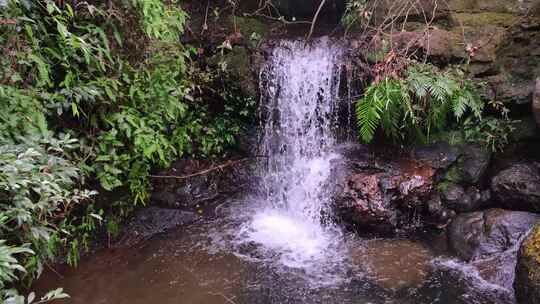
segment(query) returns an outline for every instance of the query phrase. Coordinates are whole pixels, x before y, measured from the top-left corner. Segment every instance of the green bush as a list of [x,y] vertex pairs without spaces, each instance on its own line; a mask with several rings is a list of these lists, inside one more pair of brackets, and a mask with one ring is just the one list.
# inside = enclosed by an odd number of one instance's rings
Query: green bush
[[[169,166],[174,159],[181,157],[219,157],[232,147],[254,105],[253,100],[238,96],[233,86],[221,81],[228,76],[191,61],[196,50],[180,43],[187,15],[174,1],[150,0],[132,0],[112,1],[113,7],[108,7],[106,1],[80,2],[72,8],[69,1],[52,1],[11,0],[0,11],[0,19],[9,21],[0,25],[0,57],[0,175],[0,258],[6,261],[0,268],[0,284],[6,287],[0,296],[21,302],[11,287],[28,284],[40,274],[43,264],[60,255],[65,255],[69,264],[77,265],[80,250],[88,249],[93,233],[101,223],[102,208],[121,215],[126,209],[125,205],[111,202],[110,206],[96,206],[92,199],[96,192],[84,189],[88,179],[97,180],[103,189],[112,190],[121,187],[131,190],[132,204],[146,204],[148,199],[150,169]],[[49,297],[61,296],[62,292],[55,291]]]
[[[93,191],[82,189],[80,183],[82,178],[77,163],[71,160],[70,152],[77,148],[77,140],[65,136],[61,139],[37,137],[33,138],[25,138],[23,143],[15,144],[0,140],[0,211],[0,260],[0,298],[8,298],[14,295],[11,291],[8,295],[7,284],[20,283],[21,279],[29,283],[41,273],[43,265],[54,258],[61,246],[72,246],[73,242],[87,242],[89,235],[82,234],[79,230],[85,227],[81,224],[69,226],[66,216],[80,205],[86,205],[96,193]],[[88,213],[80,217],[72,216],[69,222],[83,223],[87,216],[99,222],[100,215]],[[74,254],[78,257],[78,251],[69,255],[72,260]]]
[[389,137],[397,141],[401,141],[413,139],[428,141],[433,132],[442,131],[452,123],[459,122],[467,115],[477,120],[481,120],[484,107],[484,103],[472,82],[466,79],[463,73],[458,70],[440,71],[430,65],[417,63],[413,63],[407,69],[402,78],[385,76],[380,80],[370,85],[366,90],[362,99],[357,102],[356,109],[357,122],[361,140],[365,142],[371,142],[379,128]]

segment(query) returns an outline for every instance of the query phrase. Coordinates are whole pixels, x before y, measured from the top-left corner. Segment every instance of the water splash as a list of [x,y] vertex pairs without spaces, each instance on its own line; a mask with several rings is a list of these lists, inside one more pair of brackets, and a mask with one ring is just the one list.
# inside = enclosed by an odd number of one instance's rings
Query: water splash
[[263,122],[260,149],[260,153],[268,157],[261,163],[262,197],[262,206],[242,228],[239,234],[240,242],[256,244],[265,257],[271,256],[287,267],[310,271],[316,268],[320,271],[324,271],[322,264],[330,261],[335,262],[339,254],[336,249],[340,243],[338,230],[331,226],[323,225],[334,187],[333,169],[342,156],[332,150],[336,144],[335,129],[337,122],[341,69],[341,61],[344,55],[342,48],[338,44],[327,38],[322,38],[308,45],[303,41],[281,41],[274,49],[268,61],[261,71],[261,87],[262,99],[260,112]]

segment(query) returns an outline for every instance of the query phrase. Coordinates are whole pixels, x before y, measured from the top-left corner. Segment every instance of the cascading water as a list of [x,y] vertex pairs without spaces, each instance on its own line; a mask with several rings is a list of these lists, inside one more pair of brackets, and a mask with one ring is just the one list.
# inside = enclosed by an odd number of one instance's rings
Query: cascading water
[[341,63],[344,53],[341,47],[327,38],[322,38],[306,46],[305,41],[281,41],[274,49],[267,63],[261,71],[261,92],[263,96],[261,104],[261,112],[264,122],[260,150],[265,157],[261,164],[263,196],[260,200],[263,206],[244,227],[241,234],[243,239],[258,245],[271,254],[278,255],[281,264],[289,267],[307,269],[316,266],[321,270],[321,262],[336,261],[339,255],[336,248],[339,244],[339,232],[330,225],[324,226],[323,222],[333,190],[332,175],[333,162],[339,160],[340,155],[332,151],[336,144],[334,130],[337,120],[337,108],[339,97]]

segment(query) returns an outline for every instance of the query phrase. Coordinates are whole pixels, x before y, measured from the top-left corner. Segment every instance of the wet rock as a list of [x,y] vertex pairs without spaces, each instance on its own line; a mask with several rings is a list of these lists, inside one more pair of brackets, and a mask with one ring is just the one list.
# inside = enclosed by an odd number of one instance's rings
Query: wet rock
[[449,243],[451,248],[463,259],[469,261],[488,257],[505,251],[513,247],[519,240],[532,226],[540,217],[539,215],[531,213],[515,211],[508,211],[500,209],[491,209],[489,210],[462,214],[453,220],[449,228]]
[[489,190],[484,191],[482,192],[477,188],[473,186],[469,187],[466,189],[462,186],[458,184],[450,183],[447,182],[439,184],[438,188],[442,195],[442,198],[446,207],[459,212],[464,212],[473,211],[479,209],[482,205],[490,200],[490,194]]
[[418,147],[413,151],[414,155],[418,160],[429,163],[433,168],[438,169],[445,169],[447,168],[456,161],[459,155],[459,150],[456,148],[445,142],[436,143],[424,146]]
[[167,171],[158,173],[161,176],[191,176],[188,178],[161,178],[153,180],[153,191],[151,197],[152,203],[167,208],[180,208],[194,210],[199,210],[201,206],[219,199],[227,195],[236,193],[247,187],[250,181],[251,174],[250,168],[251,160],[245,158],[245,161],[239,161],[229,166],[214,170],[208,170],[215,167],[211,163],[188,160],[181,160],[175,163],[171,169]]
[[163,233],[169,230],[177,227],[195,222],[199,217],[196,212],[191,212],[174,209],[168,209],[156,207],[148,207],[137,212],[124,229],[124,230],[116,246],[132,246],[142,241],[147,240],[158,234]]
[[517,248],[513,247],[507,251],[495,255],[488,258],[471,262],[470,265],[475,268],[481,278],[487,282],[503,287],[511,291],[515,275],[515,269],[517,258]]
[[412,301],[409,303],[441,303],[464,304],[515,304],[513,293],[504,287],[489,283],[479,276],[473,266],[465,265],[452,261],[435,261],[433,273],[424,285],[411,295]]
[[514,286],[516,294],[517,302],[521,304],[540,304],[540,225],[537,224],[525,239],[520,248],[518,256],[518,260],[516,268],[516,276]]
[[537,78],[534,92],[533,99],[532,108],[533,106],[533,112],[537,125],[539,125],[540,127],[540,78]]
[[449,220],[455,217],[456,213],[452,210],[447,208],[443,203],[439,194],[434,192],[427,203],[427,210],[432,222],[437,226],[441,228],[445,227]]
[[453,209],[462,209],[462,207],[470,205],[470,198],[466,195],[465,190],[462,186],[453,183],[449,183],[443,188],[442,195],[446,205]]
[[487,90],[485,93],[486,97],[491,98],[496,98],[505,102],[519,104],[530,104],[534,87],[534,83],[530,80],[526,79],[522,79],[518,81],[512,78],[512,74],[505,72],[503,73],[487,77],[484,79],[488,84]]
[[536,212],[540,212],[540,166],[535,163],[523,163],[516,164],[507,169],[502,171],[493,178],[491,182],[491,187],[494,197],[506,207],[513,210],[523,210]]
[[203,176],[199,176],[190,179],[184,182],[179,182],[176,189],[166,189],[152,193],[151,199],[154,203],[171,208],[179,207],[186,208],[194,208],[203,203],[217,197],[218,195],[218,187],[216,182],[210,178]]
[[360,248],[356,248],[351,254],[353,263],[366,273],[367,278],[384,289],[394,292],[408,288],[416,288],[422,285],[431,271],[431,261],[434,257],[430,251],[422,245],[413,241],[396,239],[379,239],[365,242]]
[[[432,187],[432,181],[435,171],[430,165],[405,159],[392,164],[382,161],[373,160],[369,163],[364,163],[354,168],[352,173],[346,178],[337,194],[335,201],[337,212],[348,222],[353,224],[357,227],[366,228],[372,230],[389,232],[398,226],[400,213],[400,209],[414,208],[422,205],[429,198]],[[378,163],[386,163],[384,167],[376,164]]]

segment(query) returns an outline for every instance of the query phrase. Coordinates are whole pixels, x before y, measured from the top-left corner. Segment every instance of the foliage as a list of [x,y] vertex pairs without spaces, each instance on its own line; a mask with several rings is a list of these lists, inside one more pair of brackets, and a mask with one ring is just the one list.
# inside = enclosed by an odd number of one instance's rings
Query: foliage
[[467,114],[476,121],[481,120],[484,104],[472,83],[466,79],[461,71],[457,70],[438,71],[432,66],[413,62],[406,70],[402,78],[387,76],[369,86],[363,97],[356,105],[356,111],[358,127],[361,139],[365,142],[371,142],[379,126],[386,135],[396,140],[404,140],[411,137],[429,140],[431,134],[435,131],[441,131],[452,122],[461,122]]
[[489,148],[493,151],[502,151],[510,142],[510,136],[515,130],[515,125],[516,121],[505,119],[500,119],[493,117],[488,117],[479,121],[468,118],[464,121],[462,127],[465,141],[470,142],[480,143],[484,146]]
[[[70,159],[69,152],[76,148],[77,141],[66,135],[63,139],[45,138],[26,138],[23,143],[17,144],[3,142],[0,148],[0,233],[3,239],[0,243],[0,260],[2,260],[0,272],[0,288],[23,277],[29,281],[38,276],[47,260],[52,258],[59,246],[78,242],[83,236],[72,238],[76,229],[80,229],[80,224],[67,225],[62,216],[79,205],[87,203],[96,192],[81,189],[78,185],[81,176],[76,164]],[[78,217],[70,217],[71,223],[78,223]],[[8,247],[8,242],[17,245]]]
[[344,14],[342,16],[341,20],[341,24],[345,27],[347,32],[352,26],[358,23],[364,22],[369,18],[369,14],[367,0],[351,0],[347,1]]
[[[196,50],[179,43],[187,16],[173,1],[151,0],[127,0],[107,2],[79,2],[72,7],[71,2],[47,0],[39,1],[11,0],[0,12],[0,19],[9,21],[0,24],[0,132],[0,250],[7,261],[0,268],[0,284],[10,287],[29,282],[39,275],[45,262],[59,255],[65,255],[69,264],[77,265],[80,251],[88,248],[91,237],[102,221],[103,209],[108,209],[119,215],[130,208],[123,205],[98,206],[91,200],[95,193],[82,186],[96,179],[104,190],[126,187],[132,194],[131,204],[145,204],[148,200],[150,170],[157,167],[166,167],[177,157],[207,157],[222,156],[233,144],[254,104],[235,95],[234,87],[220,82],[226,75],[208,70],[192,60]],[[3,297],[19,303],[22,298],[8,288]],[[57,290],[35,304],[64,295]],[[117,229],[116,219],[106,222],[113,234]],[[210,103],[206,95],[213,96]]]

